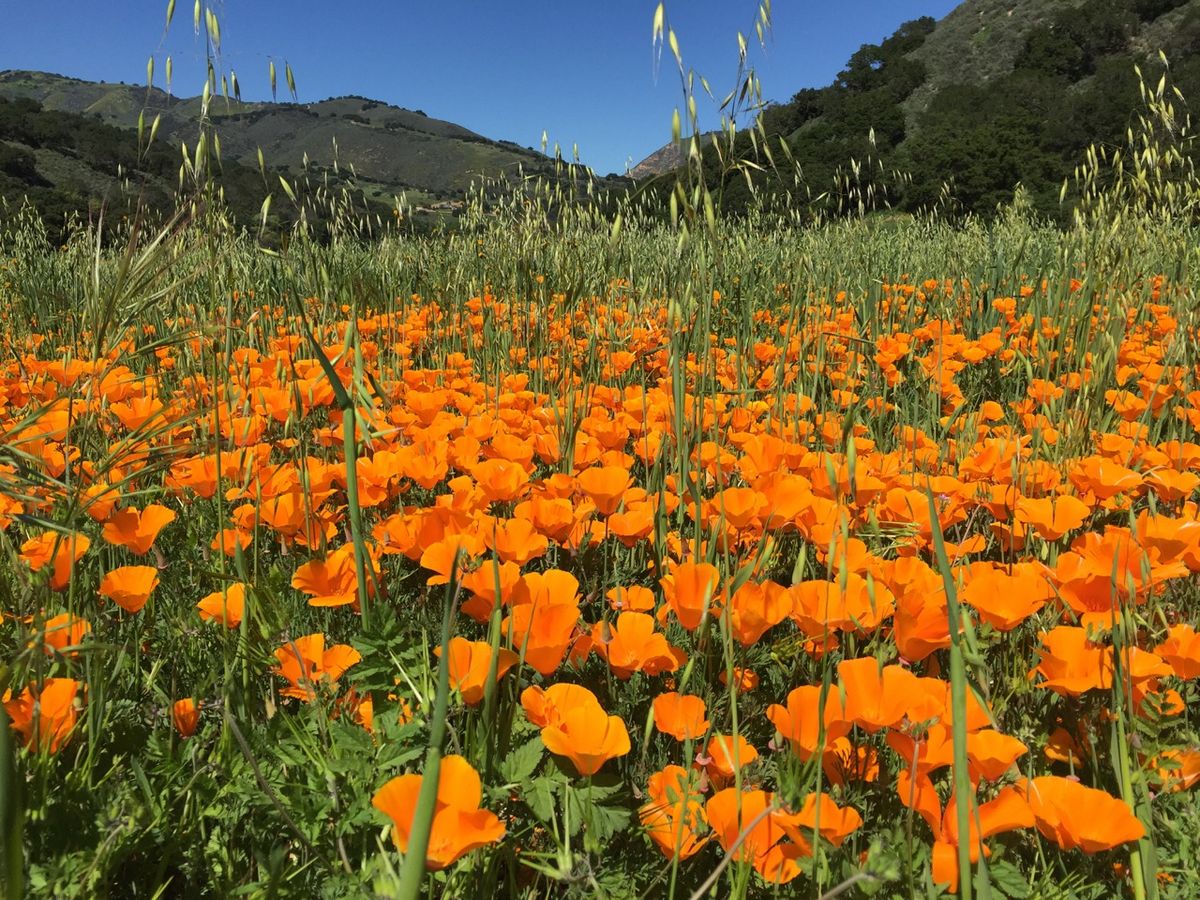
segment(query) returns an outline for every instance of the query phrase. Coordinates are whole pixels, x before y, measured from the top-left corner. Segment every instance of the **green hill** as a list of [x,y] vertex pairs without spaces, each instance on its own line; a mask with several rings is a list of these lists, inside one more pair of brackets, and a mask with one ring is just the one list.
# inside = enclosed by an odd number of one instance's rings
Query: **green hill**
[[[222,164],[247,193],[237,201],[253,219],[266,192],[257,168],[259,150],[272,170],[294,180],[304,171],[344,183],[351,179],[366,204],[387,207],[401,194],[428,222],[447,218],[468,187],[480,177],[552,172],[553,162],[545,154],[509,142],[490,140],[459,125],[362,97],[341,97],[314,103],[253,103],[215,98],[209,112],[220,139]],[[0,73],[0,101],[14,122],[21,104],[23,142],[15,126],[0,127],[0,192],[12,201],[21,187],[59,221],[67,209],[87,210],[115,192],[118,157],[125,171],[144,174],[143,192],[159,201],[173,190],[179,163],[179,144],[195,145],[201,106],[200,98],[180,98],[144,86],[90,82],[42,72],[4,71]],[[161,117],[157,139],[166,155],[141,173],[133,131],[143,110],[147,129],[156,116]],[[47,133],[30,145],[29,131]],[[46,120],[44,126],[30,122],[39,116]]]
[[[967,0],[940,21],[927,18],[910,21],[880,43],[861,46],[830,86],[799,90],[788,102],[768,105],[761,122],[773,142],[785,139],[803,175],[806,196],[822,197],[818,205],[834,209],[845,200],[847,162],[871,160],[856,179],[859,191],[868,184],[893,206],[912,211],[946,203],[960,211],[988,214],[1012,197],[1015,186],[1024,184],[1038,212],[1055,218],[1064,215],[1058,193],[1088,145],[1121,143],[1139,102],[1135,65],[1155,82],[1162,71],[1157,52],[1164,51],[1171,62],[1171,80],[1187,97],[1200,98],[1200,0]],[[750,190],[740,173],[724,184],[724,204],[735,211],[750,201]],[[756,178],[756,190],[779,195],[795,191],[790,173],[781,178],[767,173]],[[740,149],[750,152],[748,138]]]

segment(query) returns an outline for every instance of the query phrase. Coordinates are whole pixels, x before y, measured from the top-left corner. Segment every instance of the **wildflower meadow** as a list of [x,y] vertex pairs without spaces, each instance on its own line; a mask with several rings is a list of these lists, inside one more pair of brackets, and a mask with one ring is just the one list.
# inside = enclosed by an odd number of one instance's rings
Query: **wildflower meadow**
[[0,687],[0,844],[7,897],[1034,897],[1193,896],[1200,873],[1200,736],[1191,715],[1200,710],[1200,381],[1196,178],[1179,144],[1188,131],[1168,85],[1149,86],[1127,148],[1079,160],[1072,225],[1042,224],[1017,202],[991,220],[889,216],[850,189],[843,214],[810,219],[764,204],[735,219],[712,212],[707,187],[684,171],[666,193],[599,204],[573,166],[558,185],[479,194],[456,230],[426,235],[304,232],[272,247],[228,221],[202,181],[170,222],[124,222],[115,237],[82,226],[63,246],[48,248],[35,218],[14,212],[0,229]]

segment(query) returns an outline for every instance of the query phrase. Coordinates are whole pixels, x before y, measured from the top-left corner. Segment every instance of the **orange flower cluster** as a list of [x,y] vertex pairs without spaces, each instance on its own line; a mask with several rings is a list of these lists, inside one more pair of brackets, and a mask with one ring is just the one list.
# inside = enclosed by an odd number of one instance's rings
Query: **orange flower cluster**
[[[836,848],[868,821],[844,800],[855,790],[877,791],[928,824],[934,881],[956,887],[961,839],[975,861],[998,834],[1033,829],[1065,851],[1101,852],[1141,837],[1145,826],[1124,801],[1062,773],[1091,763],[1071,733],[1048,735],[1044,771],[1017,764],[1031,749],[1009,733],[1025,700],[970,697],[966,724],[972,834],[959,836],[952,793],[953,709],[943,667],[956,630],[988,659],[1035,646],[1026,694],[1101,718],[1122,707],[1167,723],[1184,708],[1179,683],[1200,677],[1200,637],[1175,606],[1200,572],[1200,368],[1166,349],[1187,340],[1157,281],[1153,303],[1100,305],[1077,336],[1033,315],[1034,285],[982,307],[970,287],[936,280],[887,285],[870,324],[842,297],[793,310],[754,310],[751,340],[697,334],[665,309],[647,311],[622,291],[587,310],[477,296],[457,311],[415,299],[388,312],[330,324],[316,334],[323,361],[302,341],[303,325],[268,306],[254,312],[272,325],[232,352],[214,384],[211,352],[197,334],[135,373],[115,354],[95,360],[32,355],[0,379],[0,434],[52,477],[32,492],[0,470],[0,528],[15,530],[28,577],[57,592],[85,584],[89,618],[40,612],[33,640],[63,664],[100,624],[97,596],[139,615],[174,565],[158,544],[197,526],[174,509],[224,510],[225,518],[199,536],[210,551],[234,559],[260,553],[289,568],[293,600],[350,629],[368,602],[415,615],[407,586],[456,585],[459,606],[445,664],[464,715],[505,689],[547,750],[585,780],[607,768],[627,775],[657,754],[637,815],[651,844],[680,861],[715,846],[774,885],[799,877],[818,840]],[[436,870],[505,837],[506,825],[482,806],[481,774],[463,757],[443,760],[427,866]],[[288,640],[276,622],[278,693],[308,704],[336,692],[363,657],[349,643],[327,646],[324,631]],[[73,733],[79,684],[52,677],[5,702],[29,746],[54,751]],[[195,603],[199,618],[235,630],[255,611],[256,585],[225,578]],[[764,761],[781,747],[821,765],[827,790],[788,800]],[[406,851],[421,775],[389,780],[373,798]],[[1141,763],[1156,784],[1182,791],[1200,780],[1195,748],[1167,746]],[[506,335],[541,334],[541,345],[508,345],[484,370],[481,349],[499,322]],[[56,531],[29,529],[22,513],[50,517],[71,503],[88,514]],[[201,703],[191,698],[176,702],[171,718],[181,736],[195,734]],[[1105,366],[1082,338],[1121,332]],[[355,394],[355,415],[343,413],[324,366]],[[352,693],[358,720],[370,727],[375,703]],[[341,455],[346,429],[353,429],[359,456],[350,467]],[[81,447],[112,447],[104,474]],[[107,559],[152,558],[99,572],[101,542]],[[356,548],[352,503],[368,531]],[[1108,415],[1085,415],[1100,396]]]

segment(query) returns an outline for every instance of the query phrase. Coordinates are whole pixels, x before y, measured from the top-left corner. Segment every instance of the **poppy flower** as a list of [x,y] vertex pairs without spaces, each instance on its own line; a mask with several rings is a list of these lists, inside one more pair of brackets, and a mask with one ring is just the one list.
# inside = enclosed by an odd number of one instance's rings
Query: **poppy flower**
[[131,613],[137,613],[144,607],[154,589],[159,584],[158,571],[154,566],[122,566],[103,575],[98,591],[100,595],[110,598],[125,611]]
[[102,532],[103,539],[113,545],[127,548],[136,555],[144,555],[149,552],[161,530],[176,519],[176,514],[166,507],[156,504],[150,504],[143,510],[128,508],[115,511],[105,523]]
[[1080,491],[1090,492],[1100,499],[1105,500],[1142,487],[1143,477],[1137,473],[1101,456],[1093,455],[1077,461],[1069,477]]
[[944,712],[944,705],[920,683],[923,681],[903,666],[891,665],[880,668],[873,656],[856,659],[845,660],[838,664],[838,674],[844,701],[843,716],[845,720],[871,732],[894,726],[906,718],[913,722],[922,722],[937,718]]
[[49,531],[23,542],[19,556],[35,573],[48,565],[51,565],[50,587],[54,590],[63,590],[69,585],[74,569],[74,564],[86,553],[90,546],[90,541],[85,535],[79,534],[64,535],[54,531]]
[[[466,705],[475,706],[484,699],[485,689],[492,660],[492,647],[487,641],[473,641],[457,636],[450,640],[449,674],[451,688],[459,690]],[[505,648],[499,648],[495,677],[498,682],[518,661],[518,655]],[[434,651],[437,656],[441,656],[441,648],[437,647]]]
[[779,822],[790,839],[802,849],[802,856],[812,855],[812,836],[818,834],[836,848],[841,846],[849,835],[862,826],[863,822],[861,814],[851,807],[840,807],[828,794],[812,792],[806,796],[804,802],[794,815],[780,816]]
[[592,630],[592,648],[606,660],[616,676],[624,680],[629,679],[634,672],[640,671],[652,676],[677,670],[687,659],[682,650],[668,643],[665,635],[655,631],[655,618],[647,613],[623,612],[618,615],[614,626],[604,622],[595,623]]
[[[609,760],[630,753],[630,740],[625,724],[620,717],[607,715],[594,695],[585,688],[566,685],[554,685],[545,692],[530,687],[522,695],[522,704],[530,721],[541,726],[542,741],[550,752],[569,759],[581,777],[593,775]],[[574,688],[563,691],[555,688]]]
[[470,592],[471,596],[461,604],[461,611],[478,622],[487,622],[497,604],[510,605],[513,593],[521,578],[520,567],[512,562],[500,562],[496,560],[485,560],[479,567],[461,575],[460,583],[464,591]]
[[1043,539],[1049,541],[1057,541],[1070,532],[1082,526],[1092,511],[1090,507],[1077,498],[1069,495],[1054,497],[1032,498],[1021,498],[1017,500],[1015,514],[1017,521],[1030,527]]
[[610,607],[617,612],[629,611],[640,612],[650,612],[654,610],[655,600],[653,592],[648,588],[640,586],[612,587],[605,595]]
[[[46,620],[42,626],[40,633],[44,651],[48,655],[65,652],[68,648],[77,647],[92,629],[88,620],[66,613],[64,613]],[[28,646],[36,646],[36,640]],[[78,655],[73,650],[71,656]]]
[[872,746],[863,744],[855,745],[847,737],[840,737],[830,743],[822,756],[822,767],[826,777],[832,784],[840,786],[855,782],[871,783],[878,780],[880,773],[879,755]]
[[1170,665],[1176,676],[1186,680],[1200,677],[1200,636],[1190,624],[1182,623],[1170,627],[1167,639],[1157,646],[1153,652]]
[[175,728],[182,738],[186,739],[192,736],[196,729],[200,716],[199,706],[193,698],[184,698],[175,702],[172,707],[172,722]]
[[[756,672],[748,668],[734,666],[732,670],[732,680],[735,691],[740,694],[755,690],[760,682],[760,677]],[[722,668],[718,676],[719,683],[724,686],[729,686],[730,674],[730,669]]]
[[710,564],[686,562],[675,566],[670,575],[661,581],[668,609],[674,613],[682,626],[689,631],[695,631],[702,619],[718,601],[717,592],[720,576],[716,567]]
[[1059,762],[1078,768],[1084,765],[1086,754],[1083,743],[1064,728],[1060,726],[1053,729],[1042,751],[1048,760]]
[[75,680],[68,678],[48,678],[36,690],[27,686],[19,696],[10,699],[7,691],[4,704],[12,726],[23,737],[26,747],[32,750],[55,752],[68,740],[77,720],[76,700],[81,684]]
[[565,571],[556,569],[548,569],[541,572],[530,572],[522,575],[520,581],[513,589],[511,602],[513,606],[529,605],[533,606],[566,603],[578,606],[580,585],[575,576]]
[[792,612],[793,604],[791,592],[772,581],[760,583],[748,581],[735,591],[729,601],[729,621],[735,639],[744,646],[750,646],[757,642],[767,630],[786,619]]
[[535,529],[548,538],[560,544],[566,541],[576,523],[576,508],[569,499],[561,497],[548,497],[539,495],[522,502],[515,507],[514,516],[529,520]]
[[670,765],[650,776],[647,793],[649,800],[639,808],[639,819],[652,841],[668,859],[685,859],[693,855],[706,844],[710,837],[699,833],[707,824],[700,791],[682,766]]
[[514,603],[509,616],[505,617],[502,623],[502,630],[527,663],[542,675],[550,676],[563,661],[572,643],[579,618],[579,608],[572,602],[556,602],[552,603]]
[[492,519],[488,527],[482,528],[482,536],[485,544],[489,549],[493,549],[502,561],[524,565],[532,560],[542,556],[547,552],[549,544],[546,536],[537,531],[532,523],[525,519]]
[[670,692],[666,692],[658,695],[654,700],[652,706],[655,725],[658,730],[673,737],[678,741],[693,740],[703,736],[711,725],[706,718],[706,705],[701,697]]
[[231,629],[238,627],[244,617],[245,607],[246,585],[238,582],[229,584],[222,590],[208,594],[197,603],[200,618],[205,621],[220,623]]
[[541,728],[560,722],[568,709],[577,706],[584,706],[598,715],[603,715],[603,710],[594,694],[580,685],[560,682],[543,689],[535,685],[527,688],[521,694],[520,702],[530,722]]
[[837,581],[815,580],[802,582],[791,589],[793,604],[791,615],[801,629],[810,636],[820,636],[828,630],[872,632],[895,611],[895,597],[885,584],[851,573],[846,573],[843,579]]
[[618,509],[633,481],[628,470],[618,466],[603,466],[585,469],[576,477],[580,489],[596,506],[598,512],[603,516],[609,516]]
[[489,459],[474,465],[470,470],[471,474],[487,502],[507,502],[513,500],[526,490],[530,474],[519,464],[501,459]]
[[1145,828],[1125,802],[1101,790],[1090,788],[1074,780],[1057,776],[1041,776],[1020,785],[1039,831],[1064,850],[1079,849],[1086,853],[1101,852],[1144,837]]
[[703,768],[710,781],[719,789],[729,783],[736,772],[755,761],[759,755],[757,749],[742,736],[722,735],[711,736],[702,758],[698,756],[697,765]]
[[351,646],[340,644],[325,648],[325,636],[321,633],[314,633],[288,642],[276,649],[275,655],[281,665],[272,671],[288,681],[291,685],[280,690],[280,695],[297,698],[306,703],[315,700],[317,685],[334,685],[346,670],[361,660],[361,655]]
[[961,601],[973,607],[979,614],[981,619],[1000,631],[1010,631],[1018,626],[1057,596],[1053,586],[1040,567],[1029,564],[1013,566],[1011,572],[989,563],[980,563],[971,566],[969,577],[959,596]]
[[797,860],[809,855],[810,849],[789,839],[783,823],[791,823],[791,817],[781,809],[774,808],[776,800],[772,794],[759,790],[741,791],[729,786],[716,794],[706,803],[705,812],[715,838],[725,852],[733,855],[735,861],[750,864],[768,884],[785,884],[796,878],[802,872]]
[[[1034,671],[1044,679],[1039,685],[1066,696],[1078,696],[1089,690],[1111,688],[1113,672],[1113,648],[1092,641],[1085,629],[1066,626],[1060,626],[1042,635],[1043,648],[1040,653],[1040,660]],[[1137,693],[1143,693],[1147,684],[1156,678],[1172,674],[1172,668],[1157,656],[1137,648],[1128,648],[1123,651],[1125,657],[1122,668]]]
[[[1009,787],[1001,790],[994,799],[977,806],[976,801],[971,797],[969,817],[969,858],[972,864],[977,863],[981,845],[985,856],[990,856],[990,850],[982,840],[1003,832],[1027,828],[1035,824],[1032,811],[1019,790]],[[932,855],[932,877],[935,884],[947,884],[952,894],[957,892],[960,873],[958,855],[959,839],[956,798],[953,794],[946,805],[940,829],[935,829],[935,839]]]
[[1016,738],[999,732],[993,729],[983,729],[968,733],[967,750],[969,769],[972,783],[976,783],[981,779],[991,782],[997,781],[1012,769],[1018,759],[1029,751],[1026,745]]
[[822,752],[833,742],[849,733],[852,724],[845,717],[840,693],[835,686],[827,692],[822,713],[821,700],[822,687],[814,685],[806,685],[794,689],[788,694],[787,705],[771,704],[765,714],[782,737],[788,741],[794,753],[802,760],[807,760],[817,753]]
[[1170,792],[1180,792],[1191,788],[1200,781],[1200,750],[1189,748],[1187,749],[1170,749],[1162,751],[1146,763],[1146,767],[1151,773],[1157,785],[1163,790]]
[[[291,580],[292,587],[309,595],[308,605],[316,607],[357,606],[359,588],[354,544],[345,544],[332,552],[324,559],[314,559],[298,567]],[[368,551],[366,566],[374,569],[378,577],[378,567]],[[371,579],[368,573],[368,589],[371,590]]]
[[654,530],[656,509],[654,504],[648,501],[628,503],[623,512],[615,512],[606,519],[607,533],[615,538],[626,547],[632,548],[642,541],[650,538]]
[[[480,808],[483,787],[478,773],[462,755],[448,755],[442,759],[439,769],[437,794],[426,853],[425,866],[430,871],[445,869],[469,852],[499,841],[505,835],[506,827],[493,812]],[[393,822],[393,841],[402,853],[407,853],[413,821],[424,775],[408,774],[395,777],[383,785],[373,796],[371,804]]]

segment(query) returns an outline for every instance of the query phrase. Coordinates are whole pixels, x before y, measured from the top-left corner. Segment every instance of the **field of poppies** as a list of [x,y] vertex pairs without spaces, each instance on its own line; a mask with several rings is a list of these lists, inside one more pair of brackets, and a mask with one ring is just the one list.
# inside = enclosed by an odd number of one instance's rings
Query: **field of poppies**
[[209,222],[99,248],[87,231],[56,252],[38,244],[36,224],[14,216],[1,236],[0,316],[6,360],[0,373],[0,680],[0,834],[8,897],[389,896],[621,897],[896,896],[1085,897],[1190,895],[1197,878],[1200,678],[1200,359],[1192,226],[1059,232],[1011,212],[991,224],[862,219],[813,227],[761,221],[728,222],[688,238],[650,219],[610,229],[584,217],[537,222],[514,206],[455,234],[363,244],[347,238],[267,252]]

